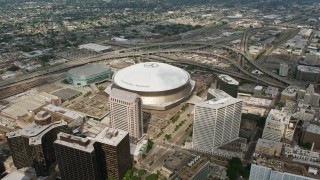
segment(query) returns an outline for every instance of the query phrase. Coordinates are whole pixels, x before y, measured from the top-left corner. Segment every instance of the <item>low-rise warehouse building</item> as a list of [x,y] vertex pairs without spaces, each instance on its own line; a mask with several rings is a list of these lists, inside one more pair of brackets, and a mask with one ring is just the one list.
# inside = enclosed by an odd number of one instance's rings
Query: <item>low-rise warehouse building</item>
[[40,111],[42,107],[48,104],[59,105],[61,104],[61,100],[59,97],[49,94],[45,92],[41,92],[39,93],[25,98],[20,100],[16,103],[2,110],[1,113],[3,116],[16,120],[20,120],[25,118],[23,117],[31,117],[35,114]]

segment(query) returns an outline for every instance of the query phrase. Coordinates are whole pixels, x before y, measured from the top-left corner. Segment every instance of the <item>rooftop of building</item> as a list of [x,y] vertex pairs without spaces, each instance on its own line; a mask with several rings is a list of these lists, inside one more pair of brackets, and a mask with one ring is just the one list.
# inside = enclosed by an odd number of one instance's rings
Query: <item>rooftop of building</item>
[[296,86],[292,85],[289,86],[281,92],[283,93],[281,94],[292,95],[293,95],[297,93],[297,92],[300,88]]
[[263,86],[255,86],[254,90],[262,90],[263,88]]
[[319,134],[320,136],[320,126],[314,125],[316,124],[309,124],[306,129],[306,131],[310,133]]
[[229,84],[235,85],[239,85],[239,82],[233,78],[228,75],[222,74],[221,73],[218,77],[225,82]]
[[115,129],[108,127],[107,127],[101,131],[94,139],[95,141],[106,144],[113,146],[117,146],[128,134],[128,132],[119,129]]
[[271,105],[272,104],[272,100],[263,98],[260,98],[254,97],[250,94],[238,93],[238,99],[239,99],[243,100],[244,104],[244,105],[258,107],[256,106],[263,107],[267,107]]
[[[270,166],[269,168],[269,164],[265,164],[264,166],[255,164],[252,164],[251,167],[251,173],[258,173],[256,172],[264,173],[265,175],[269,174],[269,175],[270,180],[271,180],[271,177],[280,177],[282,179],[291,179],[308,180],[317,180],[314,178],[312,178],[296,174],[289,173],[284,171],[285,172],[281,172],[274,170],[273,171],[273,166]],[[287,169],[282,169],[282,171],[285,170]],[[269,173],[268,172],[269,170]]]
[[[186,180],[192,179],[193,176],[196,175],[199,170],[200,170],[210,162],[205,158],[200,158],[200,156],[198,156],[193,160],[194,162],[191,166],[191,162],[182,168],[178,173],[178,175],[179,179]],[[194,160],[197,159],[196,161]]]
[[68,123],[62,120],[63,121],[58,121],[45,125],[38,125],[34,123],[31,124],[27,127],[23,129],[16,131],[7,133],[6,135],[9,139],[17,137],[22,136],[29,138],[29,144],[32,145],[36,145],[41,144],[41,140],[42,136],[51,130],[57,127],[68,125],[66,124]]
[[163,167],[169,170],[174,173],[175,172],[180,170],[186,165],[192,161],[195,157],[195,156],[188,152],[184,151],[176,151],[168,157],[165,161],[165,165],[164,163]]
[[243,101],[240,99],[234,98],[232,97],[228,94],[221,90],[217,89],[213,89],[209,92],[212,93],[215,98],[213,99],[196,104],[196,106],[206,107],[210,108],[214,108],[216,109],[239,102]]
[[144,139],[140,140],[137,144],[134,144],[130,143],[130,154],[136,156],[140,154],[141,154],[141,150],[145,147],[147,146],[148,140]]
[[93,63],[92,64],[88,64],[78,67],[72,69],[68,71],[68,74],[75,78],[85,78],[99,74],[105,72],[111,71],[111,69],[103,64]]
[[259,138],[257,142],[256,148],[257,147],[272,148],[276,146],[282,146],[282,143],[280,142],[276,142],[271,140]]
[[50,114],[46,111],[42,111],[44,110],[40,111],[35,115],[35,119],[39,119],[39,120],[48,118],[49,116],[50,118]]
[[279,92],[279,88],[274,87],[270,86],[269,85],[265,91],[266,94],[275,94]]
[[63,88],[65,89],[61,89],[56,91],[51,94],[53,94],[59,97],[63,100],[65,101],[71,99],[71,98],[76,96],[80,94],[81,94],[81,92],[73,89],[67,88]]
[[84,119],[85,117],[86,116],[78,112],[72,111],[68,109],[61,107],[50,104],[47,104],[49,105],[43,107],[43,109],[50,112],[50,111],[61,115],[71,119],[77,120],[75,119]]
[[61,132],[57,135],[57,139],[54,143],[58,144],[75,149],[80,150],[84,152],[90,153],[94,152],[94,148],[93,143],[94,145],[95,141],[90,140],[86,138],[82,138],[77,136],[75,136],[65,133]]
[[266,122],[266,123],[270,123],[280,125],[288,125],[291,117],[291,115],[286,112],[273,109],[271,109],[267,117]]
[[93,43],[89,43],[85,44],[79,45],[79,49],[86,49],[91,50],[97,52],[99,52],[111,49],[111,46],[106,46]]
[[320,68],[319,67],[307,66],[303,65],[299,65],[297,66],[298,70],[299,70],[303,72],[316,73],[320,73]]
[[320,60],[320,56],[318,55],[306,54],[306,57],[304,61],[300,61],[301,64],[312,66],[318,66],[320,65],[320,61],[318,60]]
[[16,119],[17,118],[20,116],[26,115],[27,114],[31,111],[37,110],[38,109],[54,100],[58,100],[60,98],[59,97],[49,94],[45,92],[41,92],[32,96],[29,96],[19,101],[11,106],[7,108],[2,110],[3,113],[8,115]]
[[85,121],[83,125],[82,126],[82,130],[81,134],[85,136],[93,139],[105,129],[108,125],[101,122],[89,119],[90,120]]
[[4,177],[3,176],[2,180],[33,180],[37,178],[33,175],[29,173],[21,171],[22,170],[15,170],[9,173]]
[[137,98],[141,98],[140,97],[138,94],[131,92],[115,88],[112,88],[111,92],[109,97],[111,98],[115,98],[123,101],[130,102],[135,102]]

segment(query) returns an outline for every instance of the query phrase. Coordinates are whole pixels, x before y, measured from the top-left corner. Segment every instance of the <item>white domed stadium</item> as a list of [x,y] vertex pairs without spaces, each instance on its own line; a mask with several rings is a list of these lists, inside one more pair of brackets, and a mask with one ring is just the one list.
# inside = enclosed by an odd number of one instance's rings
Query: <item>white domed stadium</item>
[[195,86],[195,82],[190,79],[189,73],[184,70],[174,66],[168,64],[155,62],[149,62],[145,63],[136,64],[120,70],[114,74],[113,79],[113,84],[106,89],[107,94],[111,92],[112,88],[117,88],[136,93],[136,94],[140,95],[143,102],[144,107],[148,109],[161,110],[165,110],[170,108],[180,103],[186,99],[191,95],[193,91]]

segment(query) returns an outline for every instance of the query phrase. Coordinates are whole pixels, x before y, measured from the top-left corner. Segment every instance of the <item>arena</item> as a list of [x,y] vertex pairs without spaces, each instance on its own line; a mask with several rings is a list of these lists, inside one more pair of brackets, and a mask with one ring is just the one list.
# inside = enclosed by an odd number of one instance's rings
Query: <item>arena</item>
[[161,110],[165,110],[175,106],[183,101],[191,95],[194,89],[195,85],[195,81],[191,80],[189,73],[177,67],[162,63],[154,62],[147,62],[133,65],[123,69],[115,73],[113,77],[113,84],[106,89],[107,94],[111,92],[112,88],[117,88],[136,93],[140,95],[143,102],[144,108],[148,109]]
[[74,85],[85,86],[91,83],[103,80],[112,77],[112,72],[110,68],[102,64],[92,63],[94,64],[86,64],[86,65],[75,68],[72,69],[68,71],[67,78],[68,82],[74,84]]

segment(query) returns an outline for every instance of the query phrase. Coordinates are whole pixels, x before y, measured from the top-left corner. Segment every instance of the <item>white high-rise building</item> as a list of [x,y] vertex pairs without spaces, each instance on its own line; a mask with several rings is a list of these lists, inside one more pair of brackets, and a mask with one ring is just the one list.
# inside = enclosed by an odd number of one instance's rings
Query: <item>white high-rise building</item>
[[271,109],[266,120],[266,123],[263,132],[262,138],[265,139],[280,142],[282,138],[285,138],[291,141],[293,137],[294,131],[294,126],[291,122],[290,124],[291,115],[286,112],[273,109]]
[[304,104],[308,105],[310,103],[311,99],[311,97],[312,97],[310,93],[306,93],[304,96],[304,102],[303,100]]
[[298,99],[299,100],[304,99],[304,97],[306,93],[306,91],[302,89],[301,88],[298,92],[297,100]]
[[213,93],[215,94],[215,98],[195,105],[195,110],[193,127],[192,148],[201,151],[211,153],[217,148],[230,142],[238,137],[240,128],[241,118],[242,104],[242,100],[234,98],[229,95],[221,90],[215,89]]
[[310,103],[311,105],[315,107],[319,107],[320,95],[320,94],[317,93],[313,93],[312,96]]
[[282,76],[288,76],[288,73],[289,69],[288,64],[284,63],[281,63],[279,69],[279,75]]
[[138,140],[142,137],[143,132],[142,105],[142,101],[139,95],[131,92],[124,91],[119,89],[113,88],[110,94],[109,100],[110,120],[110,124],[112,128],[127,131],[129,134],[130,139],[130,143],[136,144]]
[[306,93],[312,94],[315,93],[315,89],[313,84],[310,84],[306,90]]

